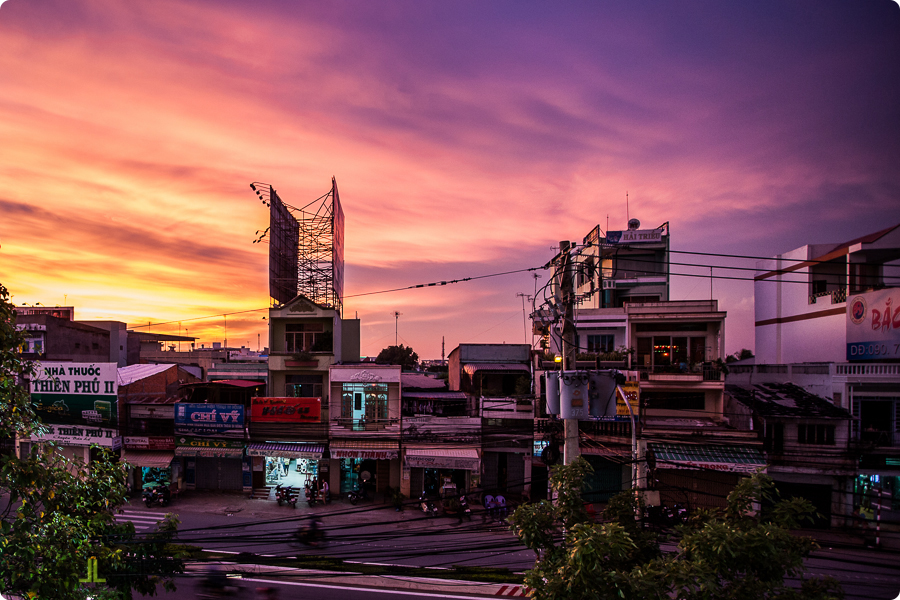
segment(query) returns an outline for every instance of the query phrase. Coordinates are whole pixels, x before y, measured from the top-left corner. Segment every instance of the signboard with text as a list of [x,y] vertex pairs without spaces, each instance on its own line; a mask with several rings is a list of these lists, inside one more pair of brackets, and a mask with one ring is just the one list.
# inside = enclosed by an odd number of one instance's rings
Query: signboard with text
[[846,336],[848,361],[875,360],[886,360],[900,358],[900,289],[892,288],[848,296],[847,303],[847,325]]
[[117,411],[117,363],[42,362],[37,364],[37,372],[30,382],[31,399],[37,412],[46,422],[55,423],[82,424],[116,426],[118,422]]
[[244,448],[244,444],[242,440],[238,440],[216,439],[184,436],[180,437],[176,436],[175,456],[189,456],[231,458],[240,458],[243,454]]
[[128,436],[124,438],[124,445],[126,449],[159,450],[171,450],[175,448],[174,438],[170,436]]
[[44,436],[31,436],[31,442],[43,442],[50,441],[67,446],[89,446],[93,444],[112,449],[118,449],[121,445],[121,437],[118,437],[115,429],[75,425],[52,425]]
[[321,399],[309,397],[304,398],[284,397],[256,397],[251,399],[251,422],[256,423],[319,423],[321,414]]
[[655,229],[653,230],[631,230],[609,231],[606,234],[606,244],[612,244],[648,243],[653,242],[658,243],[662,241],[663,229]]
[[175,433],[199,436],[210,436],[234,438],[243,438],[244,432],[244,406],[239,404],[209,404],[177,403],[175,407],[174,419]]

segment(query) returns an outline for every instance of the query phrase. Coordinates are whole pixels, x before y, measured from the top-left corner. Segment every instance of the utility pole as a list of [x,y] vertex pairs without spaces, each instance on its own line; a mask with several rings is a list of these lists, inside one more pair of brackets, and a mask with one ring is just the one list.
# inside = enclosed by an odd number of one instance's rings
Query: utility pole
[[393,315],[395,318],[395,346],[398,346],[398,325],[399,317],[402,313],[395,311],[394,310]]
[[[575,341],[574,306],[574,285],[573,268],[574,262],[570,253],[570,243],[566,241],[560,241],[560,260],[557,267],[563,272],[557,274],[561,281],[562,309],[562,366],[563,372],[574,369],[576,350]],[[580,455],[579,434],[579,424],[578,419],[564,419],[564,445],[563,460],[564,464],[570,464]]]
[[525,343],[528,344],[527,323],[525,302],[526,300],[531,301],[533,297],[529,295],[522,293],[517,293],[516,296],[522,298],[523,308],[523,330],[525,337]]

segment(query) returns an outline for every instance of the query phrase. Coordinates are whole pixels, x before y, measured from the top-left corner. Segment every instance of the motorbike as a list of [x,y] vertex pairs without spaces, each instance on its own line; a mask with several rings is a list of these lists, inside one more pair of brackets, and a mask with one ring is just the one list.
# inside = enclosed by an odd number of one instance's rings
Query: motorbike
[[293,490],[292,486],[288,486],[282,487],[282,484],[277,484],[275,491],[276,500],[279,506],[280,506],[284,503],[291,504],[295,509],[298,498],[297,493]]
[[168,505],[171,499],[171,493],[168,487],[165,483],[157,483],[156,485],[144,488],[142,495],[143,500],[146,506],[149,508],[158,503],[160,506],[164,507]]
[[235,581],[229,578],[225,570],[217,569],[208,574],[202,581],[197,597],[198,599],[209,600],[219,598],[234,597],[242,590],[241,586]]
[[460,522],[464,518],[471,521],[471,509],[468,503],[467,496],[463,494],[459,496],[460,516]]
[[433,501],[429,498],[425,492],[423,491],[419,499],[419,505],[421,510],[428,516],[433,517],[438,514],[438,510],[436,506]]
[[294,534],[294,538],[297,543],[307,546],[316,547],[323,547],[327,545],[327,536],[324,530],[317,524],[315,525],[311,524],[307,526],[300,527]]
[[360,500],[369,500],[369,497],[367,493],[364,485],[358,485],[356,488],[348,493],[348,499],[352,505],[356,505]]

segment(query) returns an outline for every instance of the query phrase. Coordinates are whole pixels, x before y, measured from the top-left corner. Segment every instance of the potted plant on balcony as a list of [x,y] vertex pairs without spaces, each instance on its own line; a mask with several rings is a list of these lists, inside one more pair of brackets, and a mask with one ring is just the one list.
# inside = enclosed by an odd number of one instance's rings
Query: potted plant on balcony
[[314,355],[309,352],[303,351],[292,354],[290,358],[285,361],[285,367],[297,367],[314,368],[318,366],[318,361]]

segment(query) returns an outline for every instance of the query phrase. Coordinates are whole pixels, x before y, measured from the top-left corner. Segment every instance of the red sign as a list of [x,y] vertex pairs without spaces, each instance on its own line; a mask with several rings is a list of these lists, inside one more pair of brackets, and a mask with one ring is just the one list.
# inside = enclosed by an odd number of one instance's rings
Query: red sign
[[262,422],[279,423],[306,423],[319,422],[321,414],[321,398],[265,397],[256,397],[251,399],[251,421],[258,423]]

